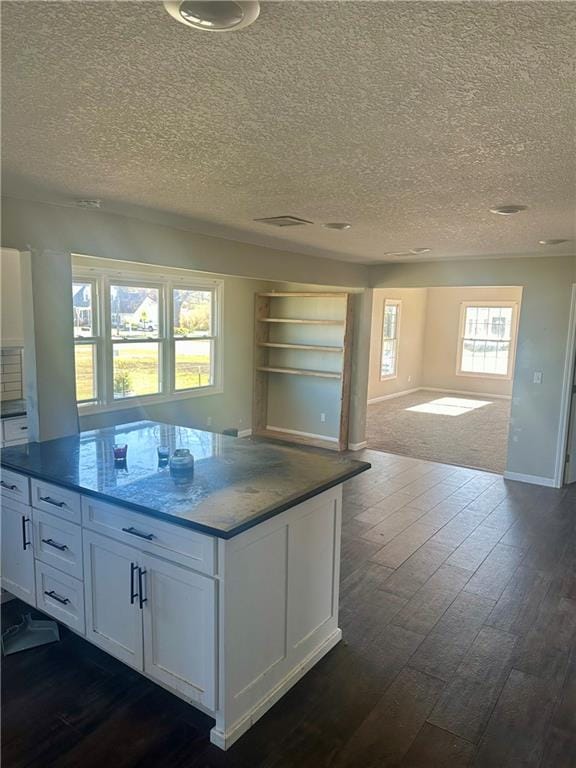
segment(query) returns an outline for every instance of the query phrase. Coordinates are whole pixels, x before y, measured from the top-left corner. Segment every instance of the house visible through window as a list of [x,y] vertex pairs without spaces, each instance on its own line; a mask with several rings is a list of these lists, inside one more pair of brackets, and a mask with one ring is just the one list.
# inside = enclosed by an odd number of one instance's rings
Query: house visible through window
[[381,359],[381,379],[391,378],[397,375],[398,352],[399,325],[400,317],[400,301],[386,299],[384,305]]
[[465,303],[462,308],[463,316],[460,343],[458,373],[468,375],[479,375],[511,377],[513,360],[514,338],[516,322],[516,304],[510,304],[499,306]]
[[214,387],[217,383],[218,325],[218,284],[175,284],[175,280],[139,281],[110,280],[106,274],[96,278],[75,280],[72,287],[73,301],[77,398],[79,404],[108,404],[133,397],[166,396]]

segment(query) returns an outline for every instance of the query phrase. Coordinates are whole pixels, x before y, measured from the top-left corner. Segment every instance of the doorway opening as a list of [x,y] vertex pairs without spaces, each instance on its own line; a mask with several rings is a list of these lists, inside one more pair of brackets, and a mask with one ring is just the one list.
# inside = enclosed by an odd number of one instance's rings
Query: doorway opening
[[472,467],[502,474],[506,468],[508,440],[517,333],[522,297],[522,287],[483,286],[474,287],[374,289],[367,419],[367,446],[375,450],[443,463]]

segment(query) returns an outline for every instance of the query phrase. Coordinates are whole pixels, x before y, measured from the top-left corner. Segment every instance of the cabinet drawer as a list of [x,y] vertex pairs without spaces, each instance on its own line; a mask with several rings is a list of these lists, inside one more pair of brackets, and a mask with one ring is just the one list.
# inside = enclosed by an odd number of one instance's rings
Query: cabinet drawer
[[16,418],[14,419],[6,419],[3,421],[4,431],[4,439],[6,442],[26,440],[28,433],[27,418]]
[[18,473],[2,468],[1,472],[0,487],[2,492],[2,496],[26,504],[30,504],[30,497],[29,478]]
[[32,478],[31,483],[31,504],[34,508],[51,513],[67,520],[81,524],[80,495],[76,493],[53,484],[38,480]]
[[80,527],[54,515],[34,509],[33,514],[34,544],[34,553],[36,558],[78,579],[83,579],[82,532]]
[[113,505],[84,496],[82,500],[83,526],[136,547],[141,551],[150,552],[212,576],[216,571],[216,540],[212,537]]
[[84,590],[83,582],[59,571],[36,559],[36,586],[37,608],[53,617],[77,632],[85,635]]

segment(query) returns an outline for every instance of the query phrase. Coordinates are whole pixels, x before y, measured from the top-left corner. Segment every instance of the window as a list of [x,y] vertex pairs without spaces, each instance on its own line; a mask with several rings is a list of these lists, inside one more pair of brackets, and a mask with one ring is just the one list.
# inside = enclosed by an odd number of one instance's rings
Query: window
[[483,303],[464,303],[462,309],[461,334],[459,348],[459,359],[458,374],[465,375],[488,376],[511,378],[512,372],[515,340],[517,307],[514,303],[498,305]]
[[380,379],[392,378],[397,375],[398,351],[399,327],[401,301],[393,300],[386,299],[384,304],[381,359],[381,370]]
[[175,279],[110,279],[106,273],[89,279],[75,274],[72,290],[73,301],[77,400],[80,405],[104,407],[117,405],[131,398],[164,399],[214,390],[218,383],[219,325],[220,283],[195,284]]

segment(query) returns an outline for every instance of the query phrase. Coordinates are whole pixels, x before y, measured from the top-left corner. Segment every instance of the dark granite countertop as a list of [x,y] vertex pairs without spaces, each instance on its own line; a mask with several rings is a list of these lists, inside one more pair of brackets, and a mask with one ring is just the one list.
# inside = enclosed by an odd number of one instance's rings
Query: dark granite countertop
[[[194,429],[148,421],[141,421],[119,426],[84,432],[74,436],[38,443],[30,443],[4,448],[1,453],[1,466],[190,528],[223,538],[229,538],[370,468],[370,464],[345,458],[336,453],[314,452],[250,438],[236,438]],[[196,459],[193,482],[185,486],[176,485],[167,468],[158,469],[157,447],[162,446],[189,448]],[[115,468],[112,448],[114,444],[128,444],[126,468]]]
[[18,399],[16,400],[5,400],[0,403],[0,418],[4,419],[17,417],[26,416],[26,401],[23,399]]

